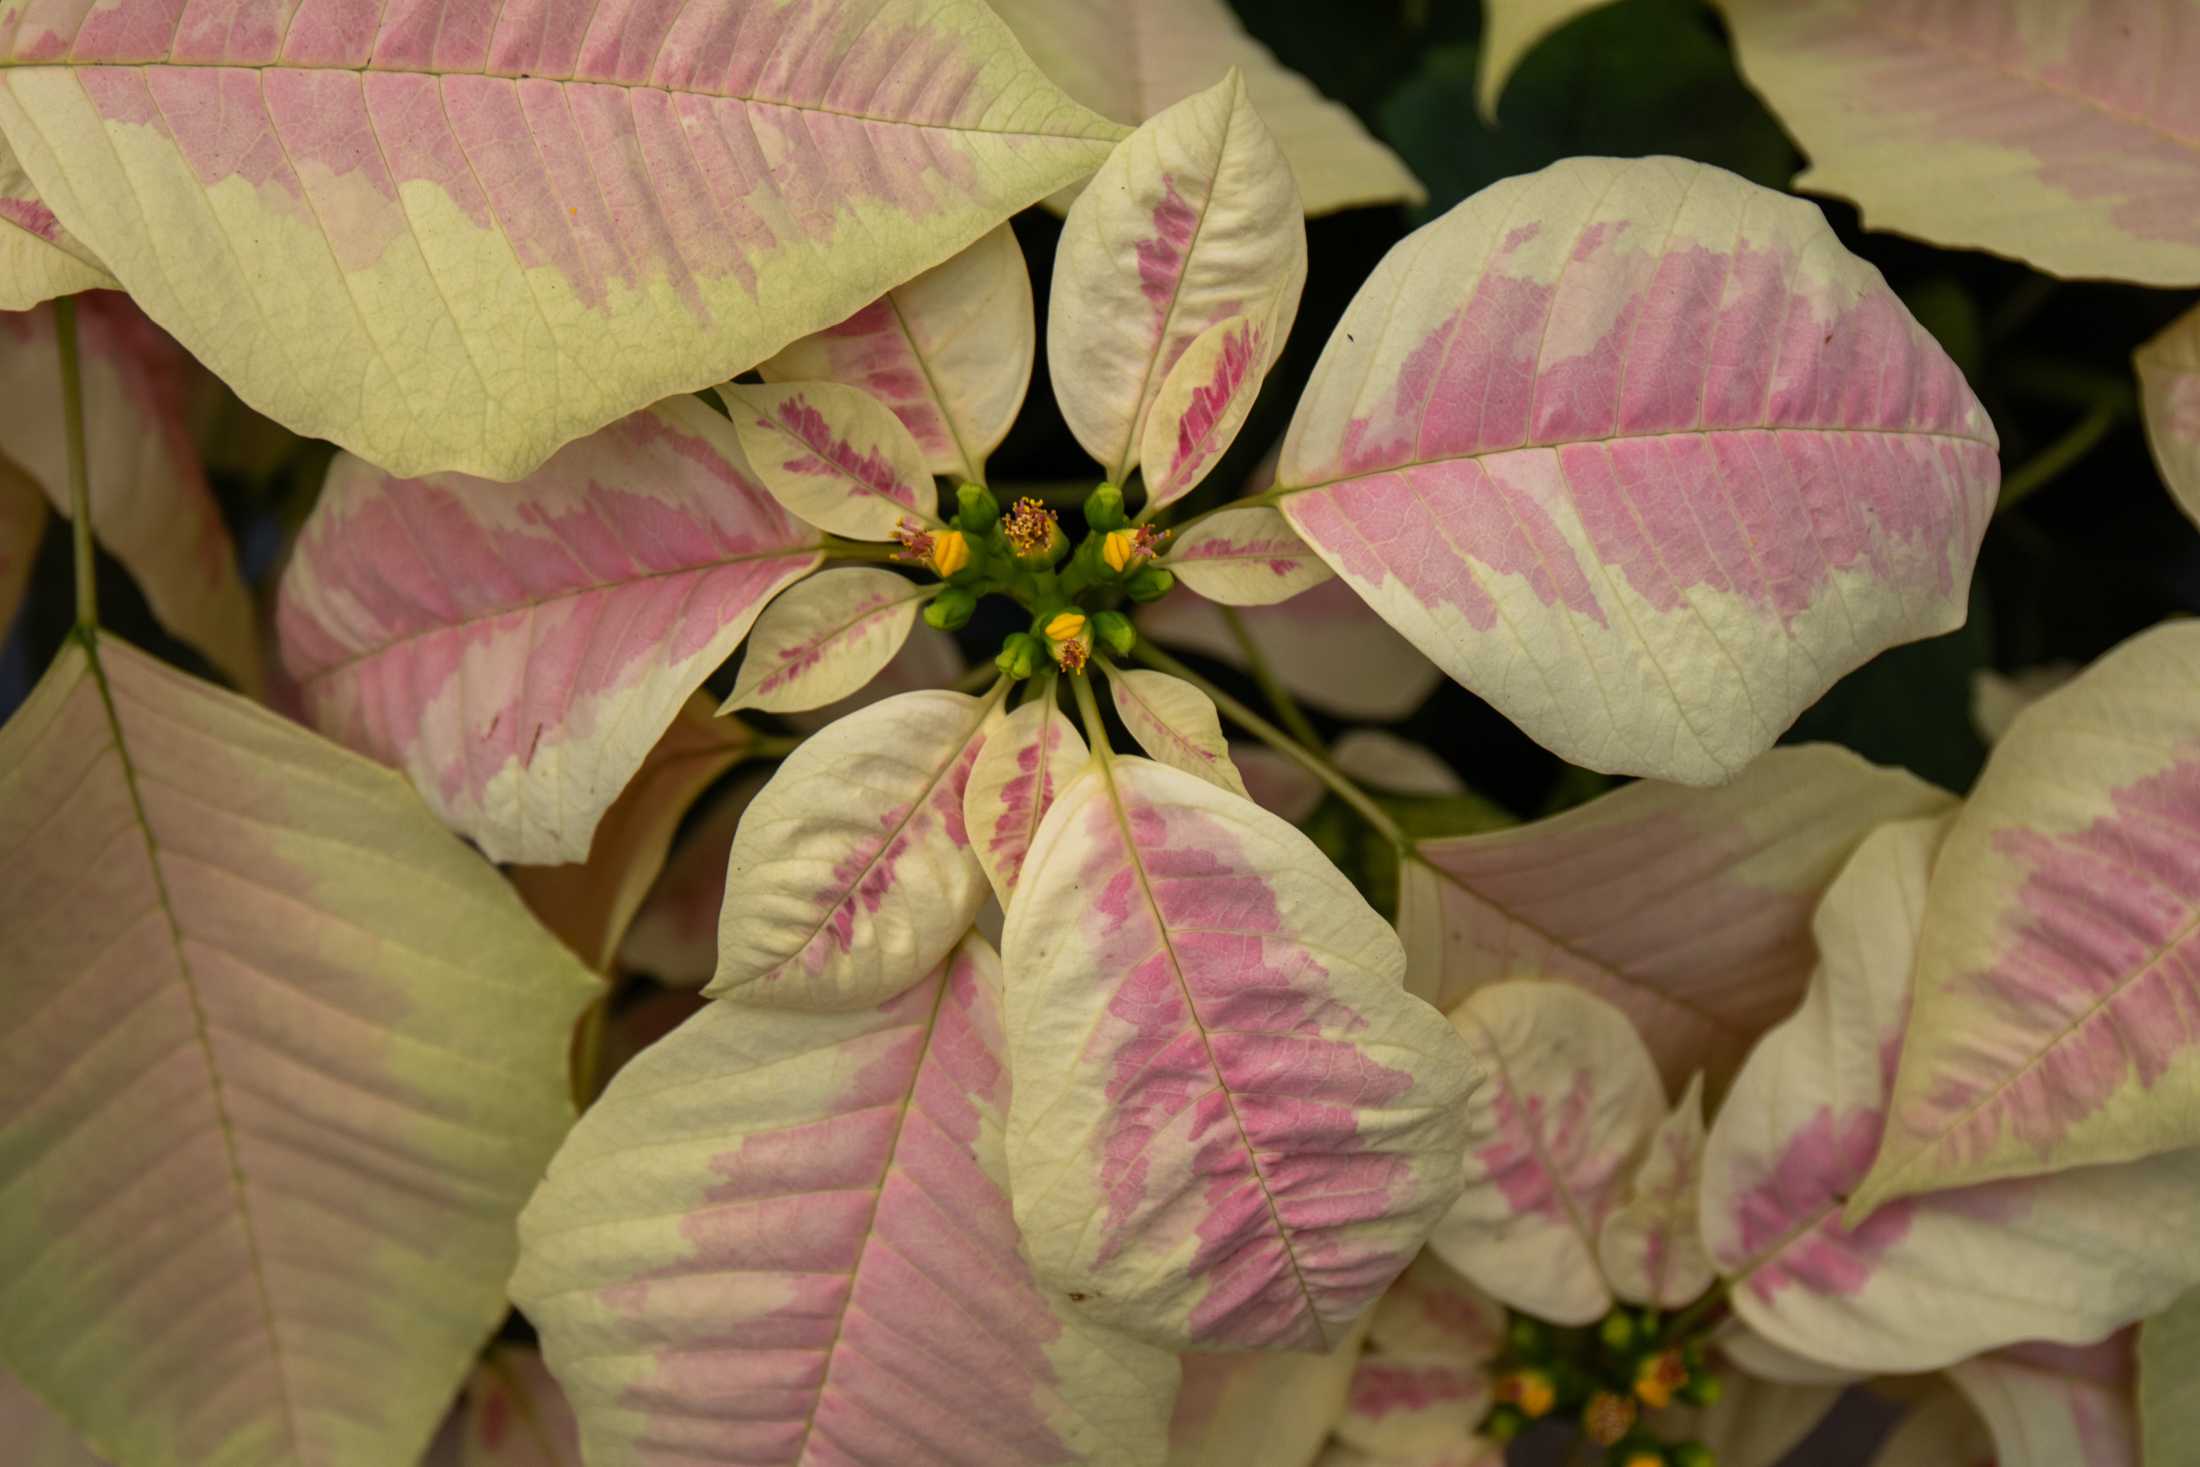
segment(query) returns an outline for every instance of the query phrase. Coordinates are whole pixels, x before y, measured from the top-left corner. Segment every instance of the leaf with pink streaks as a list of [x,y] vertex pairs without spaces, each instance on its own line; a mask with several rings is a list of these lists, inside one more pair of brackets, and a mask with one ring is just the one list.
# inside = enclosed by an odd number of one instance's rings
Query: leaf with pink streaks
[[2134,364],[2138,379],[2146,433],[2156,463],[2173,497],[2189,517],[2200,523],[2200,307],[2180,317],[2135,353]]
[[1950,1187],[2200,1146],[2200,696],[2200,623],[2179,620],[2133,638],[2016,718],[1954,822],[1929,895],[1914,1004],[1879,1153],[1854,1206]]
[[523,899],[540,920],[595,972],[607,975],[644,900],[663,869],[677,828],[696,799],[748,753],[754,734],[735,720],[714,717],[709,695],[698,693],[690,698],[597,827],[586,863],[513,866],[506,872]]
[[1343,1408],[1371,1316],[1364,1316],[1337,1346],[1325,1353],[1289,1351],[1193,1352],[1181,1356],[1182,1380],[1170,1424],[1167,1467],[1306,1467],[1315,1460]]
[[2135,1409],[2133,1339],[2130,1331],[2122,1331],[2097,1344],[2080,1349],[2042,1345],[2022,1345],[1953,1364],[1946,1374],[1985,1425],[1993,1444],[1995,1467],[2141,1467],[2139,1428]]
[[11,1226],[0,1230],[0,1357],[58,1411],[97,1430],[102,1451],[128,1467],[277,1462],[305,1467],[415,1461],[505,1305],[518,1208],[571,1120],[567,1051],[575,1019],[601,986],[524,908],[494,870],[441,827],[401,779],[243,698],[209,687],[106,635],[70,643],[0,735],[0,1119]]
[[645,974],[668,986],[702,988],[716,972],[719,918],[725,899],[729,855],[740,817],[767,780],[763,773],[744,773],[715,798],[675,847],[631,923],[617,954],[621,968]]
[[1715,1088],[1731,1075],[1754,1038],[1793,1010],[1815,961],[1808,923],[1819,896],[1860,841],[1879,823],[1943,811],[1951,798],[1903,771],[1875,767],[1832,745],[1773,749],[1728,786],[1708,791],[1648,782],[1630,784],[1553,818],[1495,833],[1422,841],[1406,871],[1428,874],[1405,883],[1401,928],[1426,997],[1447,1011],[1480,986],[1514,977],[1552,978],[1575,984],[1617,1006],[1632,1019],[1671,1087],[1702,1067]]
[[1233,70],[1224,80],[1161,111],[1116,148],[1070,211],[1057,248],[1047,335],[1049,374],[1071,432],[1113,482],[1122,483],[1139,463],[1149,417],[1173,367],[1203,332],[1235,316],[1267,325],[1257,353],[1244,363],[1240,390],[1255,391],[1281,350],[1306,274],[1305,228],[1293,176]]
[[1164,377],[1144,425],[1141,452],[1149,509],[1173,503],[1199,485],[1234,441],[1251,410],[1262,381],[1256,366],[1274,356],[1266,344],[1276,328],[1270,321],[1239,315],[1215,322],[1192,340]]
[[1658,1128],[1622,1199],[1605,1217],[1598,1236],[1598,1259],[1615,1295],[1626,1301],[1662,1310],[1676,1310],[1700,1296],[1716,1277],[1713,1265],[1704,1250],[1698,1228],[1699,1175],[1705,1135],[1702,1072],[1694,1074],[1680,1102]]
[[1430,1249],[1481,1289],[1507,1304],[1559,1324],[1588,1324],[1610,1309],[1614,1297],[1598,1263],[1598,1236],[1665,1115],[1666,1099],[1650,1057],[1623,1013],[1577,989],[1557,983],[1509,982],[1480,989],[1452,1014],[1452,1021],[1489,1080],[1467,1106],[1466,1190],[1430,1235]]
[[64,229],[46,206],[3,137],[0,137],[0,311],[25,311],[49,299],[95,289],[116,287],[117,282],[87,249]]
[[2126,279],[2159,285],[2200,285],[2200,135],[2189,93],[2174,82],[2200,68],[2200,32],[2183,0],[1721,0],[1741,70],[1812,159],[1796,188],[1856,200],[1867,226],[2021,259],[2059,276]]
[[1058,798],[1033,844],[1006,928],[1009,1040],[1017,1080],[1008,1136],[1017,1215],[1040,1278],[1103,1321],[1174,1348],[1331,1348],[1418,1251],[1428,1229],[1458,1194],[1464,1098],[1478,1080],[1474,1059],[1440,1016],[1402,990],[1403,956],[1392,931],[1302,833],[1257,806],[1181,770],[1106,752]]
[[989,734],[969,777],[964,799],[964,821],[971,845],[1004,912],[1010,909],[1028,852],[1046,816],[1063,789],[1087,766],[1090,751],[1059,703],[1055,682],[1042,678],[1025,701]]
[[729,384],[718,389],[751,466],[770,492],[792,512],[821,529],[853,538],[880,541],[893,539],[897,525],[908,518],[935,524],[939,495],[922,448],[887,405],[860,388],[832,382],[800,382],[759,385]]
[[1172,534],[1163,562],[1191,591],[1210,600],[1238,606],[1270,605],[1290,598],[1332,577],[1333,572],[1301,541],[1278,510],[1265,506],[1226,508]]
[[1123,130],[1072,102],[1032,64],[981,0],[694,0],[690,3],[384,5],[380,0],[334,0],[278,11],[234,4],[180,11],[167,0],[31,0],[0,39],[0,129],[44,204],[156,319],[268,417],[404,475],[450,470],[508,480],[532,472],[560,445],[664,398],[724,381],[974,242],[1018,209],[1091,172]]
[[892,997],[939,961],[969,929],[988,894],[988,883],[964,824],[967,782],[1006,693],[1005,680],[983,699],[945,691],[905,693],[862,709],[805,740],[747,807],[731,848],[719,934],[719,966],[705,993],[754,1005],[826,1010],[868,1007]]
[[1156,640],[1243,665],[1244,654],[1229,623],[1233,613],[1281,683],[1294,695],[1341,716],[1388,721],[1416,710],[1441,680],[1442,674],[1340,581],[1326,579],[1282,602],[1226,608],[1196,595],[1172,595],[1140,609],[1136,624]]
[[1249,798],[1244,781],[1232,761],[1215,706],[1205,693],[1182,679],[1159,671],[1111,669],[1108,680],[1113,703],[1129,732],[1152,759],[1202,779],[1226,791]]
[[550,1374],[538,1349],[501,1344],[491,1347],[477,1367],[464,1395],[459,1467],[582,1467],[578,1424],[560,1386]]
[[1025,398],[1035,357],[1036,328],[1030,275],[1012,229],[1004,223],[955,256],[902,284],[836,326],[798,340],[757,368],[771,382],[830,381],[862,389],[891,409],[918,443],[932,472],[983,484],[986,458],[1008,433]]
[[752,708],[779,713],[809,710],[829,704],[862,688],[893,659],[908,635],[925,600],[937,589],[881,568],[855,566],[825,570],[793,586],[772,601],[758,619],[724,711]]
[[[1255,110],[1274,134],[1312,216],[1367,205],[1426,202],[1426,192],[1399,158],[1367,132],[1348,108],[1321,95],[1305,77],[1280,65],[1272,53],[1248,34],[1225,0],[992,0],[992,5],[1047,74],[1084,105],[1120,121],[1139,123],[1204,87],[1231,66],[1240,72]],[[1048,201],[1050,207],[1068,207],[1059,193]]]
[[[202,652],[236,687],[255,695],[262,689],[262,644],[252,602],[238,568],[235,549],[194,443],[192,417],[215,384],[198,364],[146,318],[126,296],[99,290],[76,299],[91,509],[98,540],[132,573],[160,625]],[[22,470],[64,520],[71,514],[64,412],[52,306],[28,312],[0,314],[0,457]]]
[[405,770],[436,812],[498,860],[553,862],[585,860],[595,828],[694,689],[729,656],[770,597],[820,564],[819,536],[784,511],[749,475],[731,424],[693,399],[672,399],[569,446],[523,482],[505,487],[454,475],[399,479],[347,454],[338,457],[280,588],[278,626],[286,669],[300,684],[312,724],[345,744]]
[[1815,206],[1680,159],[1574,159],[1489,187],[1398,244],[1363,286],[1326,346],[1286,436],[1275,492],[1295,531],[1388,621],[1441,667],[1563,758],[1597,770],[1709,785],[1733,778],[1842,675],[1890,646],[1961,626],[1974,559],[1994,503],[1999,471],[1995,431],[1953,364],[1869,265],[1845,252]]
[[1011,1086],[1001,1028],[1000,960],[975,936],[882,1006],[829,1015],[773,1012],[715,1003],[632,1061],[574,1130],[521,1219],[522,1258],[512,1285],[579,1417],[588,1458],[864,1467],[1041,1467],[1157,1461],[1177,1368],[1171,1356],[1090,1326],[1075,1303],[1041,1287],[1019,1249],[1002,1147]]
[[0,1370],[0,1439],[7,1440],[16,1467],[110,1467],[107,1459],[97,1454],[70,1423],[6,1370]]
[[2086,1342],[2163,1306],[2200,1278],[2200,1257],[2185,1243],[2200,1227],[2200,1150],[1894,1200],[1852,1227],[1841,1214],[1878,1147],[1911,993],[1911,976],[1930,871],[1948,867],[1938,820],[1890,824],[1866,840],[1827,894],[1813,925],[1822,960],[1800,1011],[1759,1041],[1715,1118],[1703,1160],[1702,1234],[1741,1321],[1777,1347],[1829,1364],[1868,1373],[1929,1371],[2021,1339]]
[[1505,1309],[1425,1250],[1384,1296],[1374,1312],[1366,1345],[1335,1433],[1344,1443],[1388,1461],[1420,1462],[1469,1438],[1491,1403],[1491,1364],[1503,1347]]

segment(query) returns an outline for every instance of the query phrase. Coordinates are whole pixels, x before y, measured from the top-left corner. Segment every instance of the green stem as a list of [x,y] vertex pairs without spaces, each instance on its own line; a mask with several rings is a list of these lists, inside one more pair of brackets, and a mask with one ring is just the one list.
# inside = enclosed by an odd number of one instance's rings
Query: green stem
[[64,296],[55,301],[56,334],[60,361],[67,467],[70,495],[77,627],[87,636],[97,634],[98,614],[81,374],[74,297]]
[[972,668],[952,685],[952,690],[973,695],[990,686],[994,680],[1000,676],[1000,670],[989,660]]
[[824,542],[824,553],[827,560],[834,562],[892,562],[901,551],[898,545],[850,540],[828,534]]
[[1079,673],[1069,679],[1088,741],[1094,753],[1104,760],[1112,759],[1113,751],[1088,673]]
[[759,735],[754,738],[749,746],[750,757],[767,760],[783,759],[790,755],[804,743],[808,735]]
[[2054,481],[2090,453],[2123,418],[2127,409],[2121,401],[2099,402],[2060,437],[2025,462],[2003,479],[1996,512],[2007,510],[2037,490]]
[[1364,818],[1373,829],[1402,852],[1411,851],[1411,841],[1381,807],[1324,756],[1302,744],[1178,660],[1152,646],[1142,637],[1131,653],[1136,659],[1188,682],[1208,696],[1223,715],[1272,748],[1301,765]]
[[1288,731],[1308,749],[1318,754],[1326,754],[1326,746],[1309,719],[1275,674],[1271,665],[1250,634],[1239,612],[1235,607],[1225,605],[1220,607],[1222,617],[1238,647],[1255,682]]

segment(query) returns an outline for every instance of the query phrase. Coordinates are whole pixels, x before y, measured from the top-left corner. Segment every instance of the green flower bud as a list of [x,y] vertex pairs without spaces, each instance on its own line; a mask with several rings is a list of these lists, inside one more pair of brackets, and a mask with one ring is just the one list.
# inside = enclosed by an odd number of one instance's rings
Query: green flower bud
[[1084,505],[1084,518],[1089,528],[1095,532],[1103,533],[1124,528],[1129,524],[1122,493],[1116,485],[1103,483],[1088,496]]
[[1095,614],[1091,619],[1095,635],[1109,650],[1119,657],[1127,657],[1136,645],[1137,634],[1128,618],[1116,611],[1103,611]]
[[1019,679],[1031,676],[1048,657],[1043,644],[1029,634],[1018,632],[1007,637],[995,661],[997,667],[1008,676]]
[[1523,1316],[1515,1316],[1507,1328],[1507,1349],[1513,1354],[1527,1360],[1538,1360],[1546,1353],[1548,1344],[1547,1330],[1539,1321]]
[[1637,1340],[1636,1322],[1630,1312],[1624,1309],[1615,1309],[1602,1321],[1599,1331],[1599,1338],[1605,1346],[1616,1352],[1626,1352]]
[[932,599],[923,610],[923,619],[929,625],[943,631],[959,630],[969,622],[976,608],[978,597],[974,590],[961,586],[950,586]]
[[1699,1374],[1692,1377],[1688,1383],[1682,1387],[1679,1393],[1683,1400],[1701,1407],[1709,1407],[1716,1404],[1723,1396],[1723,1382],[1719,1376],[1708,1374]]
[[957,491],[958,506],[957,523],[964,532],[974,535],[983,535],[989,532],[999,520],[1001,511],[997,499],[983,486],[973,483],[963,483]]
[[1173,573],[1157,565],[1148,564],[1129,579],[1126,589],[1132,600],[1143,603],[1155,601],[1168,594],[1175,584]]
[[1526,1417],[1515,1407],[1501,1404],[1493,1408],[1482,1424],[1480,1434],[1499,1444],[1508,1443],[1520,1434],[1526,1424]]
[[1715,1454],[1704,1444],[1691,1442],[1676,1447],[1668,1454],[1673,1467],[1716,1467]]

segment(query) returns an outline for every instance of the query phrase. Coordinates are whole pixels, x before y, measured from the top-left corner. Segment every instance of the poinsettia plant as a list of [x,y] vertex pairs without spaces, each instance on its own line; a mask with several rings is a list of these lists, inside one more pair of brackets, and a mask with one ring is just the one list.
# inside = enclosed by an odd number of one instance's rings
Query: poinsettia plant
[[[2144,630],[2015,714],[1967,796],[1787,730],[1838,681],[1886,651],[1963,625],[1988,524],[2053,465],[2002,479],[1999,432],[1955,357],[1814,203],[1683,157],[1566,157],[1432,212],[1359,281],[1301,381],[1284,366],[1310,278],[1307,211],[1425,198],[1406,165],[1204,0],[697,0],[683,7],[187,8],[20,4],[0,46],[0,378],[27,408],[0,454],[0,607],[13,609],[50,510],[69,520],[74,622],[0,737],[1,1411],[40,1464],[1148,1464],[1163,1467],[1485,1467],[1556,1441],[1611,1467],[1771,1467],[1863,1385],[1904,1408],[1876,1463],[2134,1464],[2178,1461],[2200,1259],[2200,625]],[[1834,179],[1883,177],[1932,109],[1857,7],[1731,3],[1735,44]],[[2154,204],[2094,208],[2058,153],[1998,216],[1951,194],[1944,238],[2159,283],[2199,280],[2191,222]],[[1572,791],[1537,819],[1469,785],[1456,752],[1372,726],[1411,714],[1446,677],[1566,765]],[[2110,60],[2048,66],[1985,5],[1901,23],[2033,90],[2151,109]],[[249,471],[248,415],[297,482],[264,636],[214,480]],[[2135,400],[2172,489],[2195,493],[2192,316],[2140,351]],[[140,585],[150,620],[235,690],[125,643],[100,616],[98,546]],[[1055,412],[1083,459],[1040,484],[997,470],[1011,432]],[[1482,101],[1534,38],[1582,6],[1493,4]],[[1057,210],[1042,358],[1034,283],[1012,213]],[[1958,117],[1926,183],[2012,138]],[[1880,134],[1827,98],[1855,77],[1884,93]],[[2200,197],[2200,159],[2170,143],[2161,188]],[[1259,406],[1283,398],[1289,423],[1257,472]]]

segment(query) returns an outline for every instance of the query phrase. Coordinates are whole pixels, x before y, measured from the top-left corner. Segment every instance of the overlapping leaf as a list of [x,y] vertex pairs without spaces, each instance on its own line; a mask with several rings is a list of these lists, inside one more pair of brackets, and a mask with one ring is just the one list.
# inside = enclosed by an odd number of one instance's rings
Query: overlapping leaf
[[1613,1295],[1598,1263],[1599,1236],[1665,1115],[1666,1102],[1653,1062],[1624,1014],[1566,984],[1513,982],[1480,989],[1454,1012],[1451,1020],[1490,1079],[1467,1105],[1466,1189],[1429,1239],[1432,1251],[1484,1291],[1514,1307],[1560,1324],[1590,1323],[1611,1308]]
[[702,988],[716,972],[719,917],[725,900],[730,849],[742,814],[766,781],[762,773],[749,773],[735,779],[725,791],[716,796],[679,841],[634,917],[618,952],[620,965],[647,974],[671,986]]
[[115,286],[117,282],[80,242],[64,230],[40,197],[4,140],[0,136],[0,311],[24,311],[52,298],[88,290]]
[[1347,108],[1322,96],[1305,78],[1279,65],[1273,55],[1245,32],[1224,0],[990,0],[1033,58],[1079,102],[1119,121],[1138,124],[1211,83],[1229,67],[1240,71],[1253,106],[1276,137],[1312,216],[1363,205],[1423,202],[1426,193],[1398,157],[1368,134]]
[[621,2],[576,15],[468,4],[409,11],[353,0],[232,24],[184,15],[155,0],[39,5],[21,11],[1,50],[0,127],[45,204],[160,322],[261,411],[306,435],[330,438],[399,474],[449,469],[509,479],[531,471],[561,444],[671,394],[721,381],[853,312],[1099,164],[1121,130],[1070,101],[1029,62],[981,0],[711,0],[672,9]]
[[1388,627],[1347,586],[1324,578],[1324,583],[1272,605],[1256,604],[1232,611],[1196,595],[1173,595],[1141,609],[1137,624],[1157,640],[1240,663],[1245,659],[1230,621],[1233,614],[1281,683],[1296,696],[1346,717],[1386,720],[1402,717],[1421,704],[1443,676],[1425,657]]
[[106,1460],[95,1453],[71,1425],[12,1375],[0,1370],[0,1429],[20,1467],[110,1467]]
[[757,1004],[818,1009],[865,1008],[885,1001],[941,960],[969,928],[988,892],[987,880],[969,840],[963,814],[967,783],[1005,691],[1005,682],[983,699],[940,690],[897,695],[847,716],[803,743],[747,807],[731,849],[719,935],[719,962],[707,993]]
[[1757,1044],[1715,1119],[1703,1161],[1702,1233],[1741,1320],[1776,1346],[1863,1373],[1927,1371],[2020,1340],[2085,1342],[2166,1305],[2200,1276],[2200,1258],[2185,1243],[2200,1224],[2200,1150],[1899,1199],[1850,1226],[1842,1209],[1867,1170],[1885,1124],[1897,1048],[1911,1001],[1911,974],[1942,822],[1914,821],[1887,826],[1866,840],[1826,896],[1813,926],[1822,961],[1800,1011]]
[[1590,768],[1707,785],[1732,778],[1841,676],[1887,647],[1961,626],[1970,572],[1998,485],[1997,436],[1957,369],[1868,264],[1846,254],[1815,207],[1705,166],[1672,159],[1572,159],[1485,190],[1399,244],[1369,278],[1332,336],[1293,419],[1276,479],[1283,510],[1300,536],[1407,639],[1555,753]]
[[1081,445],[1116,483],[1138,466],[1148,418],[1172,369],[1203,332],[1242,316],[1259,335],[1258,353],[1242,360],[1232,398],[1266,376],[1294,316],[1307,269],[1303,215],[1290,171],[1235,72],[1222,81],[1165,109],[1119,146],[1069,212],[1057,251],[1048,321],[1049,372],[1065,419]]
[[487,1352],[476,1369],[462,1400],[458,1467],[582,1467],[578,1424],[563,1392],[535,1348],[499,1344]]
[[504,1304],[515,1213],[569,1120],[566,1058],[573,1020],[598,987],[486,865],[441,829],[400,780],[250,703],[206,687],[104,636],[95,657],[73,642],[0,736],[0,1045],[0,1161],[17,1225],[0,1237],[0,1354],[39,1394],[100,1433],[100,1446],[124,1467],[282,1462],[307,1467],[415,1460]]
[[1577,984],[1629,1014],[1671,1087],[1702,1066],[1718,1081],[1731,1074],[1752,1039],[1794,1008],[1815,962],[1808,925],[1820,893],[1863,837],[1881,822],[1936,812],[1949,797],[1905,773],[1874,767],[1833,746],[1815,745],[1773,750],[1728,786],[1709,792],[1640,781],[1562,815],[1510,831],[1422,842],[1404,874],[1401,921],[1417,984],[1433,974],[1439,983],[1427,996],[1447,1011],[1475,988],[1511,977],[1549,977]]
[[2200,696],[2200,624],[2183,620],[2134,638],[2019,716],[1953,824],[1929,897],[1914,1003],[1879,1154],[1855,1199],[1859,1208],[1912,1193],[2200,1146]]
[[938,495],[922,448],[894,412],[864,389],[831,381],[754,385],[732,384],[717,389],[757,476],[783,505],[818,528],[859,539],[888,540],[905,518],[935,522]]
[[802,711],[824,706],[860,689],[890,662],[906,639],[931,588],[887,570],[861,566],[831,569],[805,579],[773,600],[758,619],[726,709],[756,708],[772,712]]
[[1059,703],[1055,684],[1048,678],[989,734],[970,773],[964,797],[964,821],[971,845],[1004,911],[1009,909],[1031,845],[1056,798],[1087,764],[1090,752]]
[[750,476],[731,425],[698,402],[677,398],[570,445],[521,484],[497,487],[456,475],[398,479],[346,454],[338,458],[281,586],[278,624],[286,667],[300,683],[312,723],[349,746],[405,769],[434,810],[497,859],[542,862],[585,860],[594,828],[691,693],[735,648],[769,597],[819,564],[818,536],[783,510]]
[[1198,1352],[1182,1356],[1182,1380],[1170,1425],[1167,1467],[1242,1467],[1253,1462],[1280,1467],[1308,1467],[1317,1456],[1344,1406],[1370,1318],[1365,1316],[1339,1344],[1325,1353],[1266,1351],[1228,1353]]
[[2028,1345],[1953,1364],[1947,1375],[1984,1424],[1993,1444],[1995,1467],[2140,1467],[2140,1442],[2132,1395],[2132,1340],[2126,1331],[2085,1350]]
[[1042,1289],[1021,1255],[1009,1203],[1002,1130],[1011,1090],[1001,1033],[999,959],[975,937],[885,1005],[831,1016],[766,1012],[715,1003],[631,1063],[574,1131],[521,1220],[523,1254],[512,1292],[542,1332],[547,1355],[579,1417],[590,1460],[666,1459],[881,1467],[1157,1463],[1177,1370],[1168,1354],[1092,1328],[1058,1292]]
[[1477,1082],[1475,1063],[1449,1026],[1401,987],[1403,956],[1391,931],[1301,833],[1254,805],[1189,774],[1140,759],[1106,755],[1059,797],[1033,844],[1006,928],[1009,1040],[1016,1085],[1008,1138],[1017,1216],[1041,1278],[1100,1318],[1159,1342],[1215,1348],[1329,1348],[1407,1263],[1458,1190],[1464,1098]]
[[1679,1104],[1658,1128],[1622,1199],[1604,1218],[1597,1240],[1597,1257],[1614,1293],[1624,1300],[1662,1310],[1676,1310],[1698,1297],[1711,1283],[1716,1273],[1702,1245],[1698,1224],[1699,1175],[1705,1134],[1701,1072],[1692,1078]]
[[1113,703],[1131,734],[1152,758],[1243,797],[1247,793],[1244,781],[1233,765],[1215,706],[1206,694],[1181,678],[1159,672],[1135,669],[1112,672],[1108,679]]
[[1281,325],[1251,316],[1237,315],[1214,322],[1188,344],[1162,380],[1144,424],[1140,453],[1149,508],[1164,506],[1182,498],[1201,483],[1232,444],[1252,408],[1263,379],[1259,368],[1276,354],[1269,347]]
[[1172,537],[1163,562],[1190,590],[1207,599],[1232,605],[1267,605],[1288,599],[1328,579],[1334,574],[1296,535],[1278,510],[1264,506],[1230,508],[1203,518]]
[[[202,369],[124,296],[100,290],[76,301],[86,434],[85,449],[93,521],[99,541],[129,569],[163,627],[201,650],[236,686],[253,693],[262,686],[261,643],[250,598],[237,567],[236,552],[192,439],[192,419],[202,394],[215,386]],[[0,314],[0,453],[36,485],[60,516],[70,513],[61,375],[51,306],[34,312]]]
[[1595,8],[1605,0],[1487,0],[1479,50],[1476,99],[1483,116],[1494,120],[1503,86],[1520,59],[1545,37],[1575,17]]
[[1386,1294],[1372,1315],[1366,1350],[1360,1359],[1336,1434],[1345,1444],[1382,1458],[1412,1461],[1458,1449],[1480,1423],[1491,1401],[1491,1364],[1503,1347],[1505,1310],[1429,1252],[1422,1253]]
[[2169,490],[2188,516],[2200,523],[2200,308],[2182,316],[2137,351],[2134,361],[2140,388],[2146,433],[2157,465]]
[[1796,187],[1857,200],[1867,224],[1948,245],[1993,250],[2065,276],[2122,278],[2160,285],[2200,284],[2200,135],[2182,79],[2200,67],[2200,33],[2182,0],[1946,0],[1721,0],[1742,70],[1812,159]]
[[950,259],[891,290],[847,320],[793,344],[758,367],[767,382],[825,380],[861,388],[890,408],[918,443],[932,472],[983,483],[985,460],[1010,429],[1026,395],[1035,355],[1036,327],[1029,275],[1013,232],[1005,223]]

